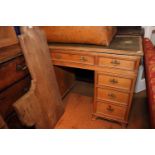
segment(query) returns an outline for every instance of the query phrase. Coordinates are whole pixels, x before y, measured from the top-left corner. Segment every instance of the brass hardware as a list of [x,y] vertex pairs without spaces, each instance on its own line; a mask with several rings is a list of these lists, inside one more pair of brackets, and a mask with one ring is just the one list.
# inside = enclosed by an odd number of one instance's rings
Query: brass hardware
[[80,61],[87,61],[87,60],[84,56],[80,56]]
[[110,106],[112,105],[108,105],[107,109],[109,112],[113,112],[115,110]]
[[56,56],[56,59],[61,59],[61,55],[60,54],[56,54],[55,58]]
[[23,71],[27,70],[28,67],[25,65],[23,66],[19,64],[19,65],[16,66],[16,71]]
[[113,60],[112,59],[111,64],[116,65],[120,65],[120,62],[117,60]]
[[115,84],[119,82],[117,80],[113,78],[114,79],[110,79],[109,82],[113,84]]
[[108,97],[112,98],[110,99],[115,99],[116,98],[115,94],[111,93],[107,95],[109,96]]

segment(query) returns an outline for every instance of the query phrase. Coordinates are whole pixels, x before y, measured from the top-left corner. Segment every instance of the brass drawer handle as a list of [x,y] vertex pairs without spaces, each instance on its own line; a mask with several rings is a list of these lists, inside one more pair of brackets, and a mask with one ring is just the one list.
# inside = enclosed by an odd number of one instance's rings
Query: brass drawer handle
[[117,84],[118,82],[118,80],[117,80],[113,78],[114,79],[110,79],[109,82],[113,84]]
[[56,54],[55,57],[57,59],[61,59],[62,58],[60,54]]
[[116,98],[116,95],[112,93],[109,93],[108,96],[109,98],[114,99]]
[[112,60],[111,63],[111,64],[116,65],[120,65],[120,61],[116,60]]
[[113,112],[115,110],[110,106],[112,105],[108,105],[108,107],[106,108],[109,112]]
[[87,61],[87,60],[84,56],[80,56],[80,61]]
[[24,71],[28,69],[29,68],[25,65],[23,66],[19,64],[20,65],[16,65],[16,71]]

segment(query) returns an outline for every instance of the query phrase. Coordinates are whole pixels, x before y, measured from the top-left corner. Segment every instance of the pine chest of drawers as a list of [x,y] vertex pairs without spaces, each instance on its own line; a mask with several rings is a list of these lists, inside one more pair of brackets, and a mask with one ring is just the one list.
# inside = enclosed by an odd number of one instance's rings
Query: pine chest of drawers
[[84,69],[93,70],[95,74],[94,87],[94,93],[93,114],[93,118],[102,117],[109,120],[113,120],[118,122],[126,126],[128,122],[128,119],[131,106],[134,89],[141,57],[143,55],[141,43],[141,37],[127,37],[121,38],[123,37],[117,36],[111,44],[109,48],[101,46],[85,45],[78,45],[54,44],[49,45],[52,61],[54,65],[71,67]]

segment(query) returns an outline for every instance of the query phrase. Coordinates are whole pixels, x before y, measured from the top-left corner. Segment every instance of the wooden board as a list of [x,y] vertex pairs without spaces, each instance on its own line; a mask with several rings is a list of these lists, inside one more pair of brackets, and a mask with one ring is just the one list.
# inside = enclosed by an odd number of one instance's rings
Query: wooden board
[[25,58],[32,78],[31,85],[29,92],[26,94],[16,102],[14,103],[14,107],[22,123],[27,126],[34,126],[34,124],[36,128],[53,128],[56,123],[62,114],[63,114],[64,108],[61,98],[56,79],[52,63],[50,58],[48,46],[44,35],[38,28],[26,28],[22,31],[25,33],[20,36],[20,41]]

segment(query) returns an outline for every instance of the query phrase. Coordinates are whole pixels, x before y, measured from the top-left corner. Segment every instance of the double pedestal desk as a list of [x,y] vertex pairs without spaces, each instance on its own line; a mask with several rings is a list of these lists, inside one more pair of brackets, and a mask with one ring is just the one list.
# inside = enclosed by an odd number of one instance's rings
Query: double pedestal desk
[[142,49],[142,41],[141,37],[137,36],[116,36],[112,42],[109,47],[89,45],[69,44],[49,44],[50,53],[51,55],[53,64],[57,66],[63,66],[84,69],[93,70],[95,74],[94,87],[94,93],[93,112],[92,114],[93,118],[100,117],[110,120],[113,120],[117,122],[121,123],[122,126],[126,126],[128,123],[128,118],[132,102],[133,94],[139,67],[140,61],[143,54]]

